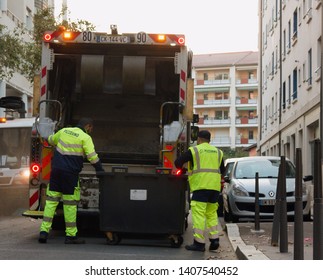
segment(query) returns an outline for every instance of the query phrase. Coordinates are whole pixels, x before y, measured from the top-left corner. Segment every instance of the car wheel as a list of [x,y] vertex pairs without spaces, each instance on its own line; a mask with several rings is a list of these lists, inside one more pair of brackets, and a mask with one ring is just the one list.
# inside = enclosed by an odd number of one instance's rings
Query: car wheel
[[228,213],[225,208],[225,206],[223,211],[224,215],[224,221],[227,222],[232,222],[232,215],[230,205],[228,199],[227,201],[228,209]]
[[236,215],[232,214],[232,213],[229,201],[227,201],[228,207],[228,211],[227,213],[224,208],[224,217],[225,222],[230,222],[235,223],[239,221],[238,217]]

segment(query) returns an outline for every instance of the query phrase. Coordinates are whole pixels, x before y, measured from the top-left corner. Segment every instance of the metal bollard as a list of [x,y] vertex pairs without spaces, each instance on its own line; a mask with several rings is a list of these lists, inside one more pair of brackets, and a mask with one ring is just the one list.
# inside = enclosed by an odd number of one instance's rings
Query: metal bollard
[[302,184],[303,177],[302,172],[302,158],[301,149],[297,147],[296,152],[296,167],[295,190],[295,210],[294,208],[295,213],[294,220],[294,260],[304,260],[304,254],[303,223],[303,217]]
[[272,228],[271,245],[274,246],[278,246],[279,240],[279,235],[280,215],[280,211],[281,199],[280,201],[281,193],[280,189],[281,175],[281,168],[279,168],[277,183],[276,192],[276,201],[274,209],[274,215]]
[[322,159],[320,159],[321,153],[321,140],[315,140],[314,145],[314,203],[313,210],[314,208],[313,219],[313,260],[323,260],[323,221],[322,223],[323,215],[323,210],[322,187]]
[[259,174],[257,171],[255,174],[255,230],[258,231],[260,230],[260,217],[259,200]]
[[280,194],[281,194],[280,200],[281,198],[281,203],[280,208],[281,206],[280,213],[280,253],[284,253],[288,252],[288,238],[287,217],[287,211],[286,190],[286,163],[285,156],[281,156],[281,161],[280,165],[281,171],[281,190]]

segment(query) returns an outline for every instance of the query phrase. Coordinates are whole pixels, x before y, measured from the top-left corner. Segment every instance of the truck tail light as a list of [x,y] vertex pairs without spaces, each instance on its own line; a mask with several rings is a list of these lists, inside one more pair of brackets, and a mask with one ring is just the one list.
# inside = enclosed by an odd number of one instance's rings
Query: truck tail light
[[39,164],[37,163],[32,163],[30,167],[31,170],[31,174],[34,176],[32,177],[35,177],[39,174],[41,169]]
[[45,33],[43,37],[44,41],[47,42],[51,41],[52,37],[53,36],[49,33]]
[[179,45],[184,45],[185,43],[185,38],[183,37],[179,37],[177,41]]

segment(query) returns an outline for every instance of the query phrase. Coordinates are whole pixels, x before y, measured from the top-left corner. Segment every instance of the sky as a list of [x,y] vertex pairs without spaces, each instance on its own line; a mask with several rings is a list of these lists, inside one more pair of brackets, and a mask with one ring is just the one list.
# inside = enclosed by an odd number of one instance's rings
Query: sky
[[[258,0],[201,0],[197,1],[179,0],[116,0],[112,1],[104,0],[92,0],[88,1],[72,0],[67,0],[67,4],[69,12],[69,16],[73,21],[78,19],[87,20],[96,26],[96,31],[106,31],[110,34],[110,24],[117,24],[119,33],[135,33],[143,31],[147,33],[156,33],[185,34],[187,47],[193,51],[193,54],[201,54],[244,51],[257,51],[258,47]],[[62,0],[55,0],[56,11],[61,10]]]

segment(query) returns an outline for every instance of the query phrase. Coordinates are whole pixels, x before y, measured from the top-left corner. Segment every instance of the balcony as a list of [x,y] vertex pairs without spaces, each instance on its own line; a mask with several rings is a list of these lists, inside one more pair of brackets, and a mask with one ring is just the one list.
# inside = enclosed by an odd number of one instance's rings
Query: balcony
[[255,105],[257,104],[257,100],[256,98],[250,99],[249,99],[245,97],[237,97],[236,100],[236,105],[241,104],[251,104]]
[[230,126],[231,122],[230,118],[225,119],[221,119],[214,117],[208,117],[207,119],[201,118],[200,117],[198,125],[211,126]]
[[244,78],[240,79],[237,79],[236,82],[236,88],[239,90],[254,90],[258,88],[258,83],[257,79],[253,78],[250,79]]
[[258,118],[241,117],[238,116],[235,122],[236,125],[248,125],[257,126],[258,122]]
[[231,144],[231,140],[230,136],[217,136],[219,137],[215,137],[211,139],[210,144],[214,146],[230,146]]
[[236,136],[235,143],[237,145],[250,145],[255,144],[257,143],[257,139],[250,139],[243,137],[238,136],[237,138]]
[[195,92],[209,92],[213,91],[214,92],[218,92],[229,91],[230,87],[230,79],[224,79],[222,80],[196,80],[194,86]]
[[211,100],[197,99],[195,105],[194,103],[194,107],[199,108],[205,108],[210,107],[208,108],[217,107],[226,107],[230,106],[231,101],[229,100],[231,99],[215,99]]
[[195,85],[222,85],[226,85],[230,84],[230,79],[222,79],[220,80],[196,80]]

